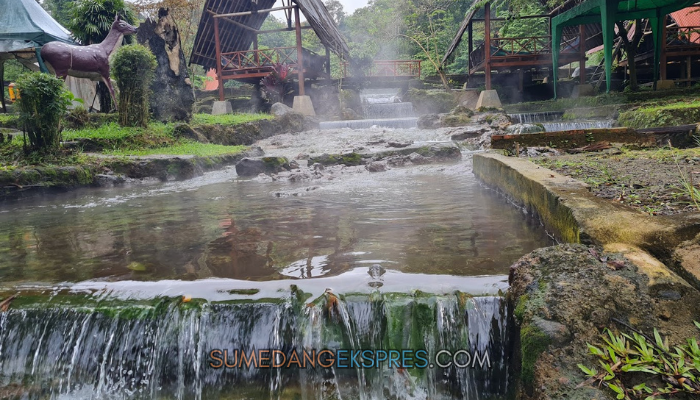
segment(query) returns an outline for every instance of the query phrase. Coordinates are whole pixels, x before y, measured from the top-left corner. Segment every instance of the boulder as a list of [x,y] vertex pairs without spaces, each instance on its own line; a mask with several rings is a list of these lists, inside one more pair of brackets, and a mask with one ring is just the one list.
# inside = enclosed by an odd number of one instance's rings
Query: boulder
[[277,173],[286,169],[289,169],[288,160],[284,157],[256,157],[254,158],[244,158],[235,166],[237,174],[244,177],[257,176],[260,174],[268,174]]
[[418,118],[417,127],[423,129],[436,129],[442,127],[441,119],[439,114],[425,114]]
[[270,110],[271,114],[277,117],[281,117],[287,114],[292,113],[295,111],[291,108],[282,103],[278,102],[272,105]]

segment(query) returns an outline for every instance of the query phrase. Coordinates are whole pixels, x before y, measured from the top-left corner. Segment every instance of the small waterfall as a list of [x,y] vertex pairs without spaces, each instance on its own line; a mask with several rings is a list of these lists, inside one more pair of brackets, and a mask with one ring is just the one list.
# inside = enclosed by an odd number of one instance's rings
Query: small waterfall
[[[187,303],[165,298],[157,301],[122,303],[113,299],[101,299],[101,306],[81,306],[78,301],[41,304],[33,308],[15,309],[0,314],[0,393],[10,393],[9,399],[202,399],[234,398],[267,399],[294,398],[304,399],[337,398],[373,400],[388,399],[504,399],[508,390],[512,344],[508,332],[508,311],[501,297],[472,297],[463,293],[435,296],[375,292],[340,296],[334,302],[323,296],[307,304],[297,292],[285,299],[226,303],[211,303],[197,300]],[[278,349],[289,358],[293,352],[345,349],[349,352],[365,350],[426,350],[431,364],[439,351],[446,350],[459,355],[456,361],[469,367],[405,368],[390,367],[385,361],[379,368],[342,367],[338,364],[330,368],[256,368],[246,365],[241,353]],[[226,350],[229,364],[239,363],[240,367],[211,368],[213,349]],[[446,352],[439,361],[449,362]]]
[[546,112],[525,113],[513,114],[509,114],[510,119],[513,123],[528,124],[533,124],[540,123],[557,120],[561,119],[564,113],[563,111],[548,111]]
[[598,120],[596,121],[578,121],[556,122],[550,122],[542,123],[542,125],[547,132],[564,131],[572,130],[591,129],[596,129],[609,128],[613,127],[614,121],[610,120]]
[[417,125],[417,119],[415,116],[412,103],[408,102],[401,102],[397,89],[364,89],[360,95],[362,102],[363,114],[364,120],[326,121],[320,123],[320,129],[340,129],[344,128],[357,129],[367,129],[375,126],[389,128],[404,129],[415,128]]

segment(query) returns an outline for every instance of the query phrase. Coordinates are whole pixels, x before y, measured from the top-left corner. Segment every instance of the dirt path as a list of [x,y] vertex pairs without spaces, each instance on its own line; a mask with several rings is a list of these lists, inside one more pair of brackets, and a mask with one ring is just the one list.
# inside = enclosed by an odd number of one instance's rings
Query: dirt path
[[[629,205],[651,215],[666,215],[700,211],[700,148],[682,150],[674,149],[661,149],[642,151],[623,151],[612,149],[599,153],[569,154],[550,157],[532,158],[534,162],[563,174],[588,183],[591,187],[592,192],[598,196]],[[691,194],[690,185],[696,189]]]

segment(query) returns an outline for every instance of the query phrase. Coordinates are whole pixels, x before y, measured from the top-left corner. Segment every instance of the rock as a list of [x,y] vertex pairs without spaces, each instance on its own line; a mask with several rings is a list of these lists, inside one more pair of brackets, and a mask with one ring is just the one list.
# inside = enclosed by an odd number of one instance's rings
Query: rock
[[343,154],[329,154],[331,155],[325,153],[319,156],[309,157],[309,163],[313,164],[318,163],[324,165],[340,165],[340,164],[348,166],[358,165],[362,164],[362,157],[360,154],[354,152]]
[[284,131],[291,132],[300,132],[304,130],[305,116],[299,113],[295,112],[290,112],[278,118],[280,124]]
[[257,146],[253,146],[248,149],[245,153],[246,157],[261,157],[265,155],[264,151],[261,147]]
[[319,129],[320,123],[320,121],[318,117],[312,116],[304,116],[302,128],[305,131],[316,129]]
[[175,121],[189,121],[192,116],[193,105],[195,101],[190,79],[188,73],[187,62],[181,47],[181,43],[179,31],[173,17],[169,15],[168,9],[160,8],[158,12],[157,20],[149,18],[138,26],[137,41],[149,48],[156,57],[157,63],[154,79],[151,85],[151,91],[149,105],[154,119],[164,122]]
[[413,143],[403,142],[405,143],[397,142],[393,142],[391,141],[387,143],[388,148],[389,147],[398,148],[402,148],[410,146]]
[[192,128],[187,124],[177,124],[173,129],[173,136],[178,137],[186,138],[192,140],[202,143],[209,143],[209,140],[203,135]]
[[540,330],[542,332],[555,344],[559,345],[567,343],[570,339],[571,334],[566,326],[560,323],[538,317],[534,317],[532,321],[533,326]]
[[288,163],[288,167],[291,169],[298,169],[299,167],[299,165],[297,161],[293,160]]
[[513,124],[506,127],[506,133],[512,135],[523,134],[538,133],[546,131],[543,126],[539,124]]
[[235,166],[237,174],[240,176],[256,176],[262,173],[264,174],[277,173],[287,168],[288,166],[288,162],[286,158],[282,157],[258,157],[254,158],[244,158]]
[[[615,398],[611,391],[591,385],[577,385],[585,379],[577,365],[595,366],[595,359],[589,354],[587,343],[600,346],[602,342],[600,335],[604,327],[630,332],[625,326],[614,321],[620,321],[638,331],[651,333],[656,328],[672,345],[686,342],[687,338],[697,334],[693,321],[698,319],[697,308],[689,305],[700,303],[700,293],[688,285],[676,285],[671,289],[664,287],[668,284],[650,286],[649,276],[641,265],[617,253],[611,253],[577,244],[567,244],[538,249],[523,257],[511,267],[509,279],[510,288],[506,297],[513,307],[520,338],[520,351],[521,391],[519,398],[564,399],[600,399]],[[625,268],[611,269],[608,264],[610,260],[619,261]],[[575,384],[560,384],[561,376]],[[671,290],[678,294],[664,295],[660,292]]]
[[270,113],[276,117],[281,117],[290,113],[294,113],[294,110],[283,103],[279,102],[275,103],[271,106]]
[[99,187],[113,187],[124,183],[125,181],[124,177],[120,175],[96,174],[95,177],[95,181]]
[[383,267],[379,264],[374,264],[369,268],[368,273],[373,279],[379,279],[384,275],[386,271],[384,267]]
[[440,115],[436,114],[427,114],[420,116],[417,122],[417,127],[423,129],[433,129],[440,128],[442,125],[440,118]]
[[381,172],[386,171],[386,163],[375,161],[369,163],[364,167],[370,172]]
[[299,153],[296,157],[295,159],[300,160],[305,160],[309,158],[309,155],[305,153]]
[[425,157],[415,152],[410,154],[409,153],[408,160],[414,164],[420,165],[421,164],[425,164],[429,163],[429,160]]
[[473,120],[474,122],[482,124],[486,124],[494,127],[498,127],[504,129],[511,124],[510,119],[507,114],[503,113],[495,112],[487,112],[485,113],[479,113],[474,115]]
[[456,131],[459,133],[454,133],[450,136],[452,141],[461,141],[478,137],[479,136],[486,132],[486,129],[480,128],[469,127],[460,130],[462,131]]
[[344,108],[342,111],[342,119],[345,120],[355,120],[362,119],[362,118],[354,109],[350,108]]

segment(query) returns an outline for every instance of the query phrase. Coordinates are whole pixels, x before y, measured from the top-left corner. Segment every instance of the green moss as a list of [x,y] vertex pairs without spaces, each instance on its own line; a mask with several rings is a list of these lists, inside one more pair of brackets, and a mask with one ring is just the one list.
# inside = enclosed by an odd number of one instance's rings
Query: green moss
[[625,126],[637,129],[643,128],[654,127],[675,126],[689,124],[694,124],[700,121],[700,101],[695,101],[675,102],[675,103],[636,108],[621,113],[618,120],[619,124]]
[[532,384],[534,380],[534,375],[536,363],[541,353],[545,351],[550,342],[550,338],[543,332],[537,328],[531,325],[526,325],[521,328],[520,334],[521,350],[521,379],[524,384],[528,386]]
[[263,157],[262,160],[265,164],[267,168],[274,170],[276,170],[288,163],[288,160],[284,157]]
[[522,322],[523,318],[524,318],[527,307],[528,299],[528,295],[524,295],[519,298],[516,306],[514,310],[514,315],[517,319],[518,321]]

